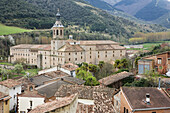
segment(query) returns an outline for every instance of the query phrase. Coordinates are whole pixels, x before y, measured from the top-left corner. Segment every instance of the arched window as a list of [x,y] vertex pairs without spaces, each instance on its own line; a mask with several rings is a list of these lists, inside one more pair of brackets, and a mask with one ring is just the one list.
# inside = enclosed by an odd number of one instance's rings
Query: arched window
[[57,29],[56,35],[60,34],[59,33],[59,31]]
[[62,35],[62,30],[60,30],[60,35]]
[[55,35],[55,30],[53,30],[53,34]]

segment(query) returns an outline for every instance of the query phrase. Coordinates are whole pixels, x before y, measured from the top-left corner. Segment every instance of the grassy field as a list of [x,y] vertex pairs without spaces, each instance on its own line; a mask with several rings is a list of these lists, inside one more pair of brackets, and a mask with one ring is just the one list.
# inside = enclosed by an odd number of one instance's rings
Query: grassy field
[[13,64],[5,62],[0,62],[0,65],[5,65],[12,66]]
[[18,33],[29,32],[33,30],[29,30],[17,27],[9,26],[5,26],[7,25],[0,24],[0,37],[2,35],[6,35]]
[[[157,46],[165,42],[168,43],[170,43],[170,41],[158,41],[160,42],[148,43],[140,44],[138,45],[143,45],[144,46],[143,50],[153,50],[151,49],[155,46]],[[138,49],[130,48],[130,50],[141,50],[143,49]]]

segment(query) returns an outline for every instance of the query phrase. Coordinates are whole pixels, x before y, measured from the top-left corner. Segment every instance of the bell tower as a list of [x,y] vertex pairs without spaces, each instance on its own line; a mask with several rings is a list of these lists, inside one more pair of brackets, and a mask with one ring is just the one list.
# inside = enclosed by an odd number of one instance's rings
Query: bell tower
[[56,21],[52,28],[53,32],[53,39],[63,39],[64,37],[64,27],[61,22],[60,19],[61,15],[60,17],[59,9],[58,8],[58,13],[56,15]]

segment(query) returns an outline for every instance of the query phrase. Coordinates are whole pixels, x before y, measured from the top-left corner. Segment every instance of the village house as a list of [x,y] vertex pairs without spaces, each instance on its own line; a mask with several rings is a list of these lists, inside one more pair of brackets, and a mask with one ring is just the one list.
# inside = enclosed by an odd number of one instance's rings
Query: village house
[[123,80],[124,80],[129,77],[133,76],[133,73],[130,73],[125,71],[117,74],[115,74],[111,75],[106,77],[99,80],[100,84],[106,86],[119,89],[119,88],[125,84],[123,84]]
[[60,15],[58,11],[57,15],[57,19],[55,23],[52,28],[53,34],[53,40],[52,38],[51,44],[44,45],[24,44],[14,46],[10,48],[10,54],[9,59],[8,57],[9,62],[13,63],[18,60],[24,59],[26,64],[33,65],[44,69],[58,66],[60,64],[62,65],[66,63],[81,64],[79,63],[85,62],[94,64],[98,64],[100,60],[101,61],[109,62],[114,61],[117,59],[121,59],[121,58],[126,56],[126,48],[119,45],[119,43],[109,40],[73,40],[73,36],[69,36],[69,39],[65,38],[64,37],[64,27],[61,22],[60,19]]
[[170,111],[170,98],[164,91],[164,90],[152,87],[122,87],[118,93],[114,95],[113,103],[114,105],[114,109],[116,113],[152,113],[169,113]]
[[76,113],[78,101],[78,94],[74,94],[69,96],[67,94],[67,97],[62,98],[54,100],[55,101],[48,102],[38,106],[29,112],[30,113]]
[[28,86],[27,91],[23,92],[23,93],[18,95],[18,113],[27,113],[38,106],[39,105],[43,104],[45,101],[45,96],[38,94],[39,93],[35,90],[35,86],[30,83]]
[[22,84],[16,81],[11,79],[8,79],[0,82],[0,92],[1,92],[10,96],[11,97],[10,102],[10,110],[14,110],[12,109],[16,110],[17,104],[17,95],[20,94],[21,94],[21,86]]
[[37,73],[40,75],[50,73],[55,72],[59,71],[57,72],[62,72],[67,74],[73,77],[77,76],[76,75],[76,69],[80,67],[79,66],[72,63],[67,63],[63,65],[58,65],[55,67],[47,69],[42,70]]
[[11,97],[6,94],[5,94],[1,92],[0,93],[0,113],[9,113],[10,109],[9,111],[9,105],[10,101],[9,103]]
[[138,61],[138,74],[144,74],[150,71],[153,71],[154,70],[160,73],[161,74],[166,74],[166,72],[170,71],[170,51],[166,51],[168,52],[160,53],[155,55],[149,56],[144,57]]

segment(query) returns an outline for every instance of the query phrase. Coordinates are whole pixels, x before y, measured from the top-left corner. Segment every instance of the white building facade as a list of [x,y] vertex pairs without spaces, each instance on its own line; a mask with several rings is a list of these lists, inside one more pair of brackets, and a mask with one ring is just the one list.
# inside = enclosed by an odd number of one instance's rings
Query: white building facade
[[10,102],[10,110],[14,110],[12,109],[16,110],[17,104],[17,95],[20,94],[21,94],[21,84],[16,82],[17,81],[9,79],[1,82],[0,83],[0,92],[2,92],[9,95],[11,97]]

